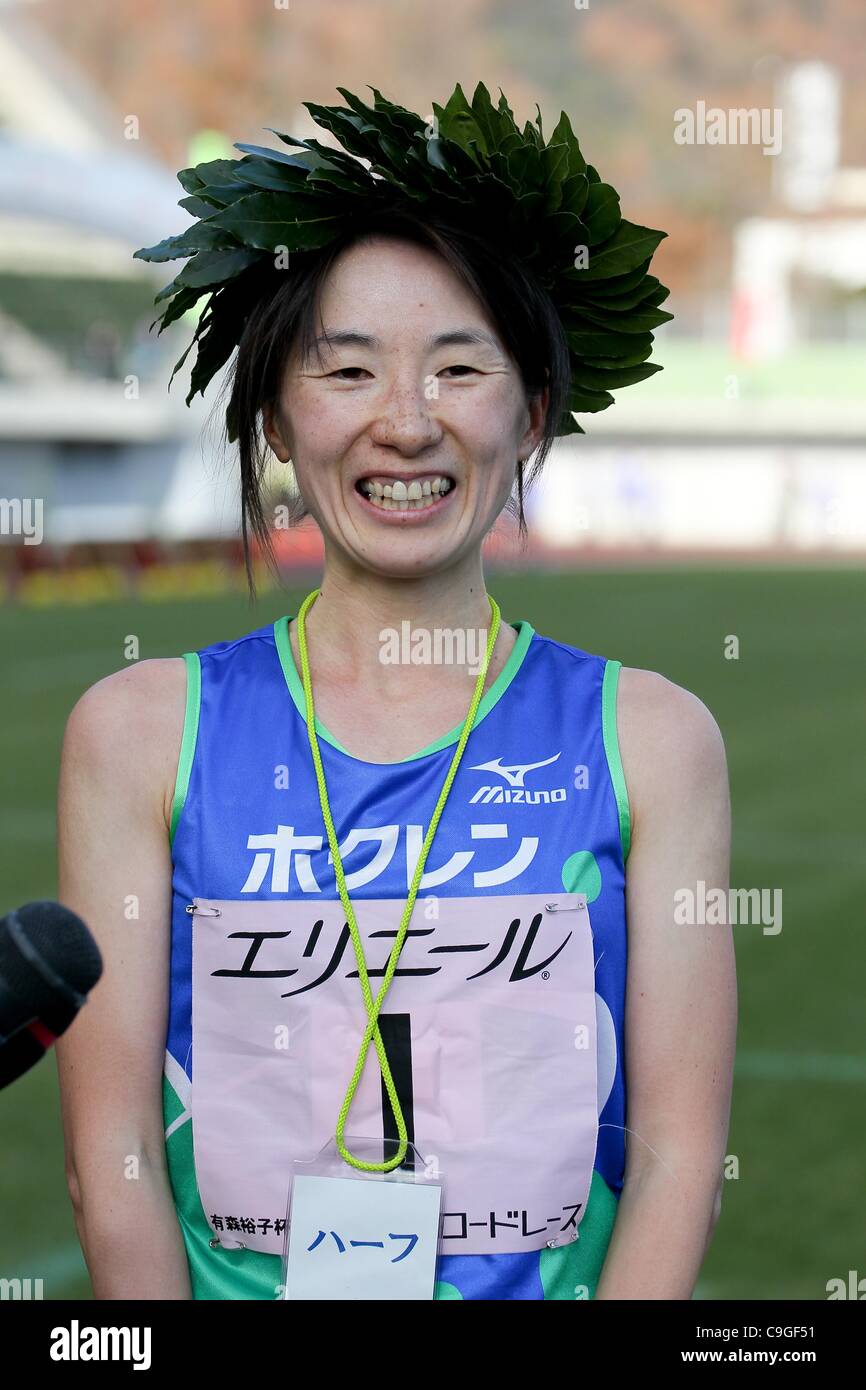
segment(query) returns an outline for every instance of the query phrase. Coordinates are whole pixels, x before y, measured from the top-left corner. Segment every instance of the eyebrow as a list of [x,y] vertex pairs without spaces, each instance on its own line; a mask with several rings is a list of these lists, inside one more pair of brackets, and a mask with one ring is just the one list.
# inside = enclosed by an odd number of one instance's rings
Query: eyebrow
[[[425,349],[434,349],[440,347],[477,345],[490,346],[499,352],[503,351],[501,345],[493,335],[482,329],[471,327],[463,327],[430,336],[424,342]],[[374,349],[382,347],[382,341],[374,335],[366,334],[354,329],[347,329],[321,335],[313,340],[312,347],[315,351],[323,344],[330,347],[349,346]]]

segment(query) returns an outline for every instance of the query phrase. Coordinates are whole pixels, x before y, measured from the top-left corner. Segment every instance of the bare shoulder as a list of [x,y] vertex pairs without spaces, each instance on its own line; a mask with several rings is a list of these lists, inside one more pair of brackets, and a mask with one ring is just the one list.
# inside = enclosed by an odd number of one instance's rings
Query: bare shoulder
[[697,695],[654,671],[624,667],[620,671],[617,700],[617,734],[630,803],[636,816],[653,801],[670,794],[681,800],[696,796],[727,793],[727,767],[724,743],[720,728],[712,712]]
[[143,659],[104,677],[84,691],[70,713],[64,734],[63,759],[66,774],[85,773],[112,779],[130,776],[156,800],[167,827],[169,822],[186,708],[186,666],[182,657]]

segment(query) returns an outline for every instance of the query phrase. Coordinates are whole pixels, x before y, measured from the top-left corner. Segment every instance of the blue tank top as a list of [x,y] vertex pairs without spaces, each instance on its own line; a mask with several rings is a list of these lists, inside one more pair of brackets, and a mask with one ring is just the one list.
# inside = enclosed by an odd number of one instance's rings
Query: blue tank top
[[[489,820],[518,842],[531,827],[534,854],[517,859],[508,871],[507,893],[584,893],[590,906],[596,998],[599,1128],[591,1184],[578,1238],[560,1247],[510,1254],[446,1254],[439,1258],[436,1298],[501,1300],[593,1298],[610,1238],[623,1182],[625,1109],[623,1031],[626,973],[625,865],[630,837],[629,808],[616,731],[616,689],[621,664],[542,636],[525,620],[513,624],[518,637],[506,664],[482,699],[433,842],[429,864],[445,862],[458,846],[472,845],[476,857],[438,890],[461,896],[504,891],[499,886],[479,887],[476,870],[506,863],[502,839],[472,839],[473,825]],[[299,898],[303,885],[254,872],[253,841],[286,819],[286,791],[275,784],[274,768],[286,766],[291,790],[291,818],[300,835],[321,836],[321,848],[309,861],[324,897],[338,898],[307,733],[304,697],[284,617],[240,638],[184,654],[187,671],[186,713],[171,819],[173,873],[169,1007],[163,1095],[168,1172],[188,1258],[194,1299],[275,1299],[280,1279],[280,1256],[260,1251],[220,1247],[203,1208],[196,1176],[192,1127],[192,922],[186,908],[196,899]],[[350,755],[317,720],[316,725],[338,842],[352,826],[417,823],[436,806],[463,724],[410,757],[391,764],[368,763]],[[405,857],[395,854],[376,880],[350,896],[406,899]]]

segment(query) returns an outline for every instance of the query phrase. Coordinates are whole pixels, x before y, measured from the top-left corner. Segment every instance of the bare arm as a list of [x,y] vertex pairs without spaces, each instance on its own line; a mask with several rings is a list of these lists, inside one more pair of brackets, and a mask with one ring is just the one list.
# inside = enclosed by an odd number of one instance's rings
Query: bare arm
[[695,696],[652,672],[623,668],[618,701],[619,737],[632,814],[632,845],[627,863],[628,964],[625,1027],[627,1122],[625,1178],[615,1226],[596,1296],[603,1299],[690,1299],[719,1212],[729,1117],[736,1027],[736,983],[731,925],[686,924],[675,921],[678,890],[698,891],[698,880],[727,892],[729,882],[730,810],[726,760],[721,735],[709,711]]
[[97,1299],[189,1299],[191,1295],[187,1262],[165,1166],[162,1084],[167,1018],[172,875],[168,831],[168,788],[173,788],[182,729],[185,677],[182,660],[149,660],[105,678],[85,692],[70,715],[64,736],[58,799],[59,892],[61,901],[80,915],[95,936],[103,956],[104,973],[78,1018],[56,1046],[69,1188],[76,1225]]

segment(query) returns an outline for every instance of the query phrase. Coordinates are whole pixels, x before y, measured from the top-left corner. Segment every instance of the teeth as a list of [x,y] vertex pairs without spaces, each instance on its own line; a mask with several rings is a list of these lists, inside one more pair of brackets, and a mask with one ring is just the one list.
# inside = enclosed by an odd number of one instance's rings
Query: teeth
[[432,505],[453,487],[453,483],[445,477],[437,477],[423,481],[413,480],[408,486],[403,480],[397,479],[392,482],[383,483],[373,478],[364,479],[361,483],[361,489],[371,502],[385,510],[423,510]]

